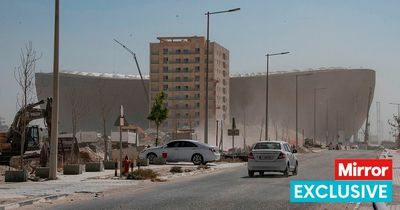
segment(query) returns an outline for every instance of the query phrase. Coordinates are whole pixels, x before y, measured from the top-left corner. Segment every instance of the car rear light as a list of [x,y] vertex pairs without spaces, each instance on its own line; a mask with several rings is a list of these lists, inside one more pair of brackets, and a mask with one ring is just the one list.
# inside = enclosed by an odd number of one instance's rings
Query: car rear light
[[284,153],[281,152],[278,157],[278,159],[285,159],[285,157],[286,157]]
[[252,152],[250,152],[248,156],[248,159],[254,159],[254,156]]

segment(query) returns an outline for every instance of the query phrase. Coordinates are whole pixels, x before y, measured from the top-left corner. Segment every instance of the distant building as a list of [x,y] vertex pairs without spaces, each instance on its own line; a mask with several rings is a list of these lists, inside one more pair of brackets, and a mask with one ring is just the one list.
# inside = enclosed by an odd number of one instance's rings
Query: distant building
[[[375,82],[375,71],[370,69],[356,69],[331,68],[327,69],[300,71],[272,72],[269,77],[269,139],[277,138],[286,140],[293,144],[295,140],[296,117],[296,75],[299,75],[298,80],[298,116],[299,144],[302,144],[304,138],[314,138],[314,95],[316,99],[316,141],[325,144],[331,142],[335,144],[339,141],[349,141],[353,135],[356,139],[360,128],[364,127],[368,109],[373,97]],[[71,104],[68,98],[72,90],[79,88],[78,93],[90,108],[78,124],[79,130],[103,132],[101,120],[101,103],[111,106],[106,128],[107,135],[111,134],[110,130],[118,131],[114,124],[119,114],[120,105],[124,105],[124,112],[128,123],[137,125],[145,129],[149,128],[149,122],[146,118],[149,112],[149,107],[146,102],[147,97],[145,93],[139,76],[132,75],[62,71],[60,75],[60,131],[72,132],[71,117]],[[229,80],[229,107],[227,107],[230,116],[226,116],[226,122],[223,128],[224,149],[231,148],[232,139],[227,137],[227,129],[230,125],[228,118],[235,117],[237,127],[240,131],[240,136],[235,137],[235,147],[243,147],[244,134],[246,133],[246,144],[251,145],[261,139],[265,139],[265,101],[266,77],[265,73],[249,73],[238,75],[232,75]],[[39,100],[52,96],[52,73],[36,73],[36,90]],[[209,143],[215,145],[215,135],[210,131]],[[196,130],[197,139],[203,141],[201,130]],[[145,85],[149,90],[150,82],[146,74],[145,79]],[[315,88],[327,88],[322,90],[314,94]],[[216,127],[210,124],[209,129],[213,129]],[[190,113],[195,113],[191,109]],[[210,97],[214,96],[211,92]]]
[[[177,132],[186,129],[198,129],[203,130],[205,117],[206,79],[206,41],[204,37],[191,36],[193,37],[158,37],[159,42],[155,43],[150,43],[150,88],[151,102],[153,102],[155,95],[161,91],[166,93],[166,105],[169,110],[169,118],[164,123],[162,127],[164,131]],[[211,41],[209,52],[209,121],[210,138],[215,136],[212,130],[214,130],[216,121],[229,121],[229,51],[217,43]],[[201,131],[199,136],[203,136]]]

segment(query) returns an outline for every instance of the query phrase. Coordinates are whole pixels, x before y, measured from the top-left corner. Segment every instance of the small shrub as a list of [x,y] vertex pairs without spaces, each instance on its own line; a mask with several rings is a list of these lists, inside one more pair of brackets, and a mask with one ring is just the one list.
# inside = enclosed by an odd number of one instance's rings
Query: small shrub
[[187,168],[183,171],[186,172],[192,172],[194,170],[190,168]]
[[199,170],[202,170],[203,168],[203,170],[211,168],[209,166],[205,165],[200,165],[196,168]]
[[158,177],[158,173],[150,169],[138,169],[128,174],[127,179],[140,180],[152,179],[156,179]]
[[174,166],[175,167],[171,167],[170,172],[173,173],[183,173],[182,167]]
[[166,164],[166,160],[164,158],[160,157],[156,157],[155,159],[154,157],[153,164],[154,165],[165,165]]

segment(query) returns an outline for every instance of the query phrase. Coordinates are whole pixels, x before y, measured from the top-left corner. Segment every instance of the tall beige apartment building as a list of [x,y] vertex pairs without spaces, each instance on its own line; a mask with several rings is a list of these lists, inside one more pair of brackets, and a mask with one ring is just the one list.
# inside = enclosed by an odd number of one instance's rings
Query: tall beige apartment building
[[[184,129],[195,129],[198,139],[203,140],[203,132],[205,116],[206,74],[206,40],[204,37],[193,36],[189,37],[158,37],[159,42],[155,43],[150,43],[150,83],[151,103],[156,94],[161,91],[165,92],[167,97],[166,104],[169,110],[169,118],[163,125],[161,129],[168,132],[178,131]],[[225,48],[215,42],[210,42],[209,69],[209,142],[213,143],[213,139],[215,139],[216,121],[229,122],[229,51]]]

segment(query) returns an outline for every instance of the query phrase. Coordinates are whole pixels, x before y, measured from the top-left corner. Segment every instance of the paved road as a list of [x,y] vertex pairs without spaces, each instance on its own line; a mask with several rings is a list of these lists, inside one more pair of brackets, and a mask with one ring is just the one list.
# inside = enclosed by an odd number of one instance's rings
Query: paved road
[[54,207],[54,209],[155,209],[249,209],[311,209],[316,206],[313,204],[289,204],[289,180],[296,179],[310,180],[317,179],[333,179],[333,162],[335,158],[375,158],[377,154],[373,151],[325,151],[325,152],[301,155],[299,155],[299,175],[285,178],[277,174],[269,174],[262,177],[258,176],[250,179],[247,175],[247,167],[239,167],[207,175],[187,178],[183,180],[169,183],[158,184],[145,190],[134,191],[124,190],[116,195],[104,197],[96,200],[68,203]]

